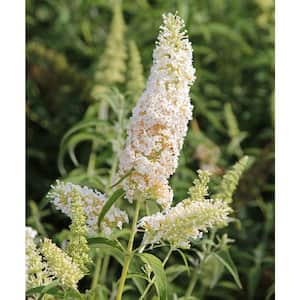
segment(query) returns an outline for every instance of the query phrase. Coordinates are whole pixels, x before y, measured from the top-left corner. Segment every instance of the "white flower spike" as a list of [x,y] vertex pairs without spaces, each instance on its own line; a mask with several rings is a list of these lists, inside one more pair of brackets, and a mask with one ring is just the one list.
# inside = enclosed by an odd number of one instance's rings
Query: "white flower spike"
[[141,219],[139,223],[139,227],[142,227],[145,231],[143,242],[144,245],[157,243],[161,241],[168,241],[174,248],[190,248],[190,240],[193,239],[201,238],[203,232],[207,232],[209,228],[218,227],[227,224],[228,219],[228,215],[231,211],[230,207],[222,201],[216,200],[205,199],[201,201],[194,201],[190,199],[185,199],[174,207],[165,212],[159,212],[151,216],[147,216]]
[[[59,182],[58,179],[55,186],[51,186],[51,190],[48,194],[48,196],[57,209],[61,211],[71,218],[72,218],[71,208],[72,198],[79,196],[80,200],[79,201],[82,206],[87,217],[86,224],[89,230],[89,234],[93,234],[98,232],[98,217],[104,205],[107,200],[105,195],[95,190],[93,190],[85,186],[84,187],[70,183]],[[128,223],[128,217],[126,213],[118,208],[112,206],[105,216],[101,224],[101,229],[106,236],[109,236],[112,232],[113,228],[117,227],[121,230],[123,223]]]
[[168,178],[175,172],[178,162],[178,158],[188,127],[188,121],[192,119],[192,107],[189,95],[190,87],[194,81],[195,70],[192,64],[192,48],[184,29],[184,22],[178,15],[168,14],[163,16],[163,24],[160,29],[157,45],[153,54],[153,64],[146,88],[133,111],[125,149],[121,155],[119,175],[121,176],[132,170],[132,174],[123,181],[123,187],[130,202],[142,193],[143,197],[155,199],[163,208],[169,208],[173,198],[173,193],[168,183]]

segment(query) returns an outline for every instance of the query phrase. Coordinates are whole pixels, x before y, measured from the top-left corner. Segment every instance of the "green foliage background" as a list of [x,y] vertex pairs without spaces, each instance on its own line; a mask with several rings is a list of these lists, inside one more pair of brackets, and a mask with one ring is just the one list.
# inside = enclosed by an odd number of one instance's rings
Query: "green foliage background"
[[[198,168],[208,166],[219,174],[244,154],[251,156],[251,165],[242,180],[233,205],[240,223],[234,223],[227,229],[228,235],[236,241],[232,249],[232,256],[237,266],[243,287],[240,291],[229,279],[230,275],[224,274],[222,279],[214,289],[206,291],[205,299],[271,299],[274,287],[274,4],[271,0],[196,0],[176,1],[124,0],[122,4],[126,28],[126,39],[135,41],[141,54],[146,79],[152,62],[152,52],[160,23],[162,13],[178,11],[185,21],[194,52],[194,59],[197,79],[191,91],[194,108],[194,118],[180,158],[180,165],[171,182],[177,201],[184,198]],[[70,127],[80,121],[91,101],[91,93],[96,66],[103,52],[112,17],[112,2],[104,0],[74,0],[70,1],[56,0],[26,0],[26,25],[27,45],[26,49],[27,77],[26,89],[27,105],[27,206],[28,222],[39,228],[40,233],[53,235],[66,225],[66,220],[61,216],[53,220],[51,208],[39,210],[44,204],[43,199],[53,181],[60,176],[57,166],[60,139]],[[78,155],[84,159],[89,143],[83,143],[78,149]],[[102,160],[107,159],[111,149],[104,149]],[[41,222],[46,225],[38,227]]]

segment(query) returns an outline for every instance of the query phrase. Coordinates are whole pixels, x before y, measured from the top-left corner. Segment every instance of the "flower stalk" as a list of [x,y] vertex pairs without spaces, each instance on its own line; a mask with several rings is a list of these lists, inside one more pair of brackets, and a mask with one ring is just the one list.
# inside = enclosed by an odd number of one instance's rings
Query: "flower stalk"
[[138,218],[140,209],[141,199],[137,199],[135,202],[135,211],[132,224],[130,236],[127,248],[127,252],[125,258],[122,273],[119,282],[119,284],[117,292],[116,300],[121,300],[127,275],[129,269],[130,261],[132,256],[134,239],[136,231]]

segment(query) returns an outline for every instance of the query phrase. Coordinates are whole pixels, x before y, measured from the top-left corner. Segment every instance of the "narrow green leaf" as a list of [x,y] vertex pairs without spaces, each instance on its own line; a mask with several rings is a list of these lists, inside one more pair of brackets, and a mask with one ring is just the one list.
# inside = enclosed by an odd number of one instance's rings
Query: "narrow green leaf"
[[225,250],[221,250],[213,254],[216,256],[216,257],[225,267],[230,273],[233,277],[237,285],[241,290],[242,288],[237,269],[233,261],[232,260],[230,255],[228,249]]
[[83,121],[78,123],[67,131],[63,137],[61,141],[61,144],[64,144],[67,139],[74,133],[79,130],[90,127],[93,127],[98,125],[101,126],[102,129],[104,125],[106,128],[108,125],[108,123],[102,120],[96,119],[94,120]]
[[145,274],[139,273],[130,273],[127,275],[127,279],[131,279],[136,278],[145,279],[143,280],[149,281],[147,277],[148,276],[143,275]]
[[187,270],[186,266],[182,265],[172,265],[166,269],[166,272],[169,282],[171,282],[175,279],[181,274],[184,272],[187,272]]
[[92,238],[88,238],[88,243],[90,247],[94,248],[98,248],[101,250],[108,250],[108,253],[114,257],[122,266],[124,262],[124,254],[123,250],[119,244],[115,241],[102,237],[94,237]]
[[[75,166],[78,166],[79,164],[75,154],[75,150],[78,144],[84,142],[89,141],[93,142],[95,141],[99,141],[101,136],[99,133],[95,132],[80,132],[70,137],[70,138],[67,142],[66,144],[65,144],[71,159]],[[62,155],[64,155],[64,153],[59,154]]]
[[154,283],[160,300],[166,300],[167,298],[167,279],[165,271],[162,262],[155,256],[151,254],[147,253],[136,254],[139,256],[143,262],[149,265],[153,272],[155,277],[154,276],[155,280]]
[[123,196],[124,196],[125,193],[123,189],[119,189],[115,191],[106,202],[101,211],[98,218],[98,225],[100,229],[100,225],[105,215],[111,207],[117,200]]
[[184,262],[186,269],[187,273],[190,274],[190,270],[187,259],[184,253],[179,249],[175,249],[175,251],[179,252],[179,253],[181,256]]
[[47,293],[52,295],[56,295],[58,291],[57,286],[58,288],[59,282],[56,280],[50,283],[51,284],[35,287],[30,289],[26,291],[26,296],[30,296],[36,294],[41,294],[41,296],[42,296]]
[[[90,247],[95,248],[99,248],[100,250],[107,251],[108,254],[112,256],[122,265],[123,265],[124,261],[124,251],[120,245],[117,241],[112,240],[102,237],[95,237],[91,238],[88,238],[88,243]],[[140,272],[140,266],[134,256],[131,260],[130,263],[129,270],[130,274],[136,274]],[[142,293],[145,288],[144,278],[142,279],[136,276],[132,276],[132,279],[137,287],[140,293]]]
[[76,300],[74,299],[84,300],[84,296],[76,289],[72,288],[68,288],[66,291],[66,296],[71,297],[66,299],[72,299]]

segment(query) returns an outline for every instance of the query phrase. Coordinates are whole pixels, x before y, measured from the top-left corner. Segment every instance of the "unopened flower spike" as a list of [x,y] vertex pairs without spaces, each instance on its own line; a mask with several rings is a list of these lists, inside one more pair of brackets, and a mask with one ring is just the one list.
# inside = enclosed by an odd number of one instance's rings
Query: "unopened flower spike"
[[128,71],[127,86],[127,90],[134,100],[135,101],[141,95],[143,91],[145,86],[145,82],[143,74],[143,66],[141,62],[141,59],[139,51],[136,44],[134,40],[130,40],[128,45],[129,51]]
[[218,193],[214,196],[215,199],[219,199],[224,201],[227,203],[231,203],[233,199],[232,198],[233,194],[235,191],[238,185],[238,183],[243,173],[247,166],[248,162],[248,156],[245,156],[239,160],[230,170],[225,173],[220,184]]
[[[85,186],[84,187],[70,183],[66,183],[58,181],[57,180],[56,185],[52,186],[48,196],[57,209],[61,211],[71,218],[72,218],[72,209],[71,207],[72,199],[79,196],[80,200],[79,201],[83,209],[86,216],[86,224],[88,228],[88,232],[90,235],[98,232],[98,217],[103,207],[107,200],[106,196],[99,192],[91,189]],[[101,229],[106,236],[109,236],[112,232],[113,229],[117,227],[121,230],[123,223],[128,223],[128,217],[126,213],[118,208],[114,206],[112,206],[105,216],[101,224]]]
[[189,189],[189,193],[191,200],[196,201],[200,201],[204,200],[207,195],[208,197],[208,185],[210,178],[210,172],[206,171],[198,170],[198,178],[196,178],[193,182],[194,185]]
[[111,25],[109,34],[107,38],[106,43],[105,49],[97,68],[95,75],[95,80],[96,84],[92,90],[92,97],[98,100],[104,92],[114,85],[125,81],[125,75],[127,54],[124,36],[125,30],[126,29],[125,24],[123,17],[120,1],[115,1],[113,9],[114,9],[113,19]]
[[51,271],[55,278],[59,280],[64,286],[70,287],[77,288],[77,284],[80,279],[84,276],[84,273],[82,272],[77,264],[73,262],[71,257],[69,256],[62,250],[58,247],[49,239],[45,238],[42,243],[41,248],[41,252],[45,258]]
[[184,22],[180,17],[169,13],[163,16],[163,24],[160,29],[157,45],[153,54],[153,64],[145,89],[133,111],[130,125],[127,131],[128,135],[125,148],[120,157],[119,177],[122,176],[132,169],[132,173],[122,183],[127,199],[131,202],[141,193],[143,197],[155,199],[163,208],[169,208],[173,198],[173,192],[168,183],[168,178],[175,172],[178,162],[178,158],[187,130],[188,121],[192,119],[192,107],[189,95],[190,87],[194,81],[194,75],[195,71],[192,64],[192,48],[184,30]]
[[86,238],[87,234],[86,220],[87,218],[84,212],[84,210],[80,202],[80,194],[77,194],[73,199],[71,204],[72,222],[70,226],[71,236],[70,240],[67,246],[67,252],[73,260],[80,268],[82,272],[87,273],[88,271],[87,266],[92,262],[89,253],[88,243]]

